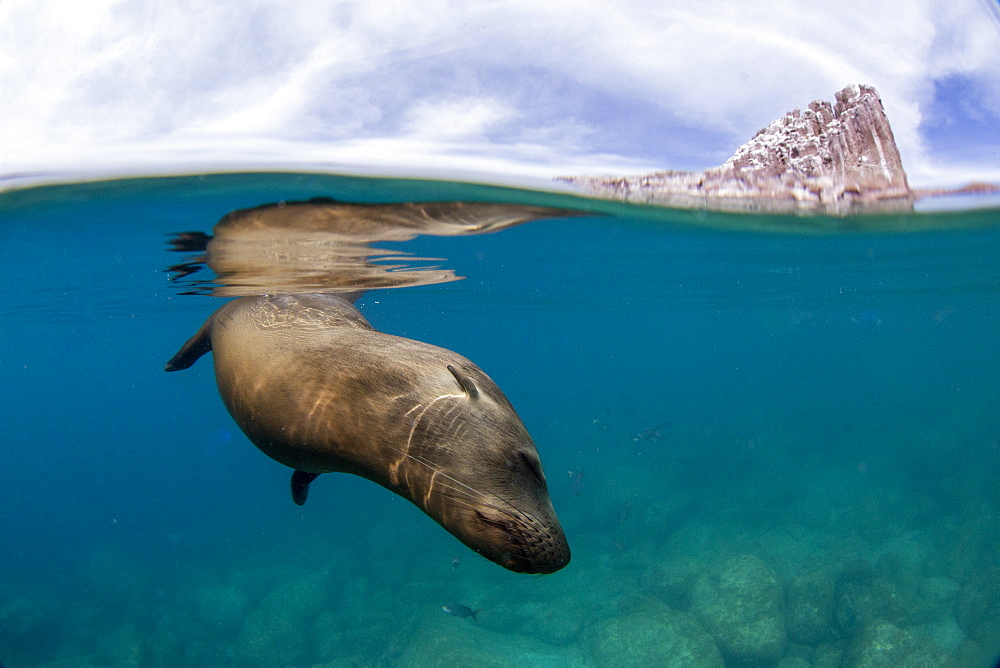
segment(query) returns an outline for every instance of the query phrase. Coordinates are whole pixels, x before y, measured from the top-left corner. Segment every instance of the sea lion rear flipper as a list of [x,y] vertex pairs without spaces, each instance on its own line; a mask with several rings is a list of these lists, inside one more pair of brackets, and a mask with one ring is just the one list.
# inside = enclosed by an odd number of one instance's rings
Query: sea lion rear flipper
[[212,350],[211,338],[211,325],[214,319],[214,315],[209,317],[194,336],[190,338],[166,364],[165,371],[169,372],[186,369],[193,365],[200,357]]
[[291,479],[291,491],[293,500],[295,504],[301,506],[306,502],[310,483],[316,479],[320,474],[298,470],[294,470]]

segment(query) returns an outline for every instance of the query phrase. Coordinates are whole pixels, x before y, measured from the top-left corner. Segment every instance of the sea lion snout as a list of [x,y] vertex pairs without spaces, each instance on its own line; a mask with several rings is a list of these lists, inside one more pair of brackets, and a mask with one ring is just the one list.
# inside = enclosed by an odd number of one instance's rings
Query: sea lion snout
[[547,574],[557,572],[570,562],[570,550],[564,534],[555,517],[554,510],[544,520],[531,515],[493,508],[476,511],[476,520],[480,525],[480,529],[488,538],[487,546],[479,550],[482,555],[512,571],[531,574]]
[[[464,491],[458,495],[453,484],[443,485],[436,491],[445,499],[443,504],[431,502],[426,510],[454,535],[483,556],[514,572],[527,573],[554,573],[570,562],[570,549],[548,494],[547,485],[532,444],[528,456],[522,456],[524,445],[512,453],[506,466],[490,464],[465,479],[469,484],[453,479]],[[439,517],[435,507],[443,507],[444,511]],[[536,463],[532,465],[525,463],[533,459]]]

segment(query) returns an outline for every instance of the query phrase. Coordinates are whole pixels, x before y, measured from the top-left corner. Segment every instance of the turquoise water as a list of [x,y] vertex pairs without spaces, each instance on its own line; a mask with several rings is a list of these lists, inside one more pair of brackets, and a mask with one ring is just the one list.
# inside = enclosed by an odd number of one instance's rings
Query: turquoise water
[[[128,180],[27,189],[0,194],[0,376],[4,392],[0,410],[0,659],[4,666],[455,666],[771,665],[800,666],[990,665],[1000,650],[1000,211],[937,213],[844,221],[678,212],[593,202],[568,196],[454,183],[285,174],[235,174],[188,178]],[[298,508],[288,498],[288,470],[264,456],[242,435],[219,400],[209,359],[181,373],[164,374],[163,365],[218,305],[207,268],[175,281],[166,269],[198,255],[170,251],[171,234],[211,228],[231,210],[320,196],[354,202],[501,201],[584,210],[580,216],[531,222],[491,234],[380,243],[378,248],[413,254],[412,265],[450,270],[464,280],[367,292],[357,304],[377,329],[456,350],[476,362],[506,392],[538,445],[555,507],[574,553],[566,569],[543,577],[512,574],[469,550],[408,502],[357,476],[327,475],[314,482],[308,504]],[[480,609],[477,622],[443,613],[452,602]]]

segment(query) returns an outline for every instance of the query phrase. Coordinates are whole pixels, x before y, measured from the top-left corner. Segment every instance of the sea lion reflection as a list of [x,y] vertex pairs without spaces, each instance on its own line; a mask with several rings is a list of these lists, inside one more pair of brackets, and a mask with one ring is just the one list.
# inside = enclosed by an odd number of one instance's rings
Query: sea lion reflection
[[215,281],[189,281],[197,292],[209,292],[218,296],[245,296],[280,293],[342,292],[423,285],[459,280],[454,271],[439,265],[440,259],[415,257],[403,251],[377,248],[379,242],[405,242],[420,235],[446,237],[490,233],[533,220],[581,215],[572,210],[513,204],[478,202],[420,202],[381,204],[348,203],[322,198],[307,201],[274,203],[230,212],[215,225],[212,236],[201,232],[181,232],[169,241],[173,251],[202,253],[197,258],[168,268],[176,280],[188,277],[207,265],[217,274]]

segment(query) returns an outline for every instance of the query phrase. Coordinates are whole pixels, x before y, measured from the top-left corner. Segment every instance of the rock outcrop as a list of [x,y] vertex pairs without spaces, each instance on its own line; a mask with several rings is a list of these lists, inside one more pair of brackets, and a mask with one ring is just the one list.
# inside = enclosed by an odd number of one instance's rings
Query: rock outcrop
[[596,196],[680,207],[728,211],[813,212],[840,215],[862,211],[904,211],[912,209],[913,199],[893,134],[877,91],[870,86],[855,84],[837,93],[835,103],[814,100],[805,110],[795,109],[760,131],[722,165],[699,172],[666,171],[638,177],[565,177],[559,179],[576,185]]
[[692,593],[691,611],[714,639],[727,665],[742,666],[772,666],[781,659],[786,638],[782,591],[775,574],[767,564],[756,556],[745,554],[731,558],[722,565],[721,571],[704,575],[696,584]]
[[658,614],[635,613],[603,620],[593,629],[588,642],[594,662],[599,666],[667,666],[701,668],[723,668],[724,662],[718,648],[710,635],[701,627],[691,614],[666,609]]

